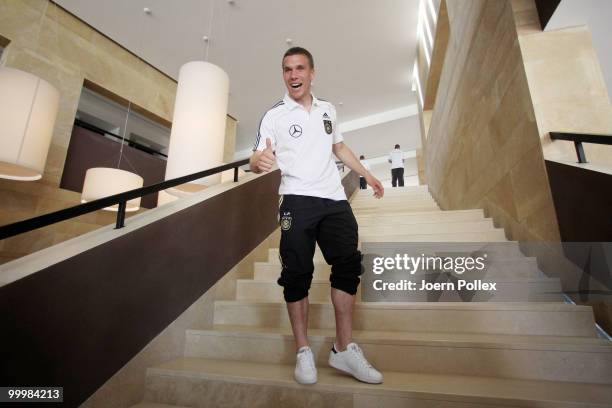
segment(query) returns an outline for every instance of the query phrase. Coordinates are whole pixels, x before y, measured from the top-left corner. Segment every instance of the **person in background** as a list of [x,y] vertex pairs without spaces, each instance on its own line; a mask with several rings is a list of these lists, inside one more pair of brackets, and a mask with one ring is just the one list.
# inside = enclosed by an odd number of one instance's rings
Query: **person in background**
[[[365,160],[365,159],[364,155],[360,155],[359,160],[360,158],[360,162],[365,169],[369,171],[371,170],[370,166],[369,165]],[[366,179],[362,176],[361,175],[359,179],[360,181],[360,189],[367,189],[367,184]]]
[[400,145],[396,143],[394,150],[391,151],[389,155],[388,161],[391,165],[392,185],[394,187],[404,187],[404,180],[403,176],[404,172],[404,153],[400,149]]

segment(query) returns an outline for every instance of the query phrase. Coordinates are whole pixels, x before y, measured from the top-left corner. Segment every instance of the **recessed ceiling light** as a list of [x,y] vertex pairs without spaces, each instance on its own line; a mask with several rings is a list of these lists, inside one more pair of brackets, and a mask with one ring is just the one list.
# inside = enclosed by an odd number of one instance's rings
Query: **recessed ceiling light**
[[152,12],[150,8],[146,7],[143,10],[145,14],[149,15],[153,13]]
[[293,41],[291,38],[286,38],[286,40],[285,40],[288,45],[291,45]]
[[227,0],[228,3],[233,5],[235,2],[235,0]]
[[340,105],[338,106],[343,106],[344,103],[342,102],[337,103]]
[[203,36],[202,39],[204,42],[208,42],[209,41],[209,37],[207,36]]

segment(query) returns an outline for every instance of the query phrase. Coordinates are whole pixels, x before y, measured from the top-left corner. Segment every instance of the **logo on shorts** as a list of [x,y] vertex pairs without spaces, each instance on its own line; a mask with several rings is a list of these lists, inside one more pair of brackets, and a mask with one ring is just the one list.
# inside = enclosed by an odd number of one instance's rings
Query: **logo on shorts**
[[323,122],[325,130],[327,134],[331,134],[333,130],[332,125],[332,123],[328,114],[324,112],[323,117]]
[[290,136],[294,137],[295,138],[299,138],[302,134],[302,128],[301,126],[297,124],[294,124],[290,126],[289,131]]
[[288,231],[291,227],[292,220],[291,213],[289,212],[284,212],[281,218],[281,229],[284,231]]

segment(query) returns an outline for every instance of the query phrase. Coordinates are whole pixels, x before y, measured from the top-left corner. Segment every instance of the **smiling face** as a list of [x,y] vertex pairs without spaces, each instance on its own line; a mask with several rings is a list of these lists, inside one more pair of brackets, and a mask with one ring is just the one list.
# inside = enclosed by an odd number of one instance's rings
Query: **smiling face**
[[311,67],[307,56],[300,54],[286,56],[283,60],[283,77],[289,96],[297,102],[303,105],[309,102],[311,88],[311,83],[314,78],[314,69]]

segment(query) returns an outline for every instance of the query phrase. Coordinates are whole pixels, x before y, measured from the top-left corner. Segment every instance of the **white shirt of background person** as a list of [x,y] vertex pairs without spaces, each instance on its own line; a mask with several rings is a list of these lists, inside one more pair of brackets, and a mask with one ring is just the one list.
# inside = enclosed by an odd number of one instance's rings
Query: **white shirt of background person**
[[404,166],[404,157],[403,159],[404,154],[399,148],[395,148],[395,149],[391,151],[389,155],[388,162],[391,163],[391,167],[392,169],[397,168],[403,168]]

